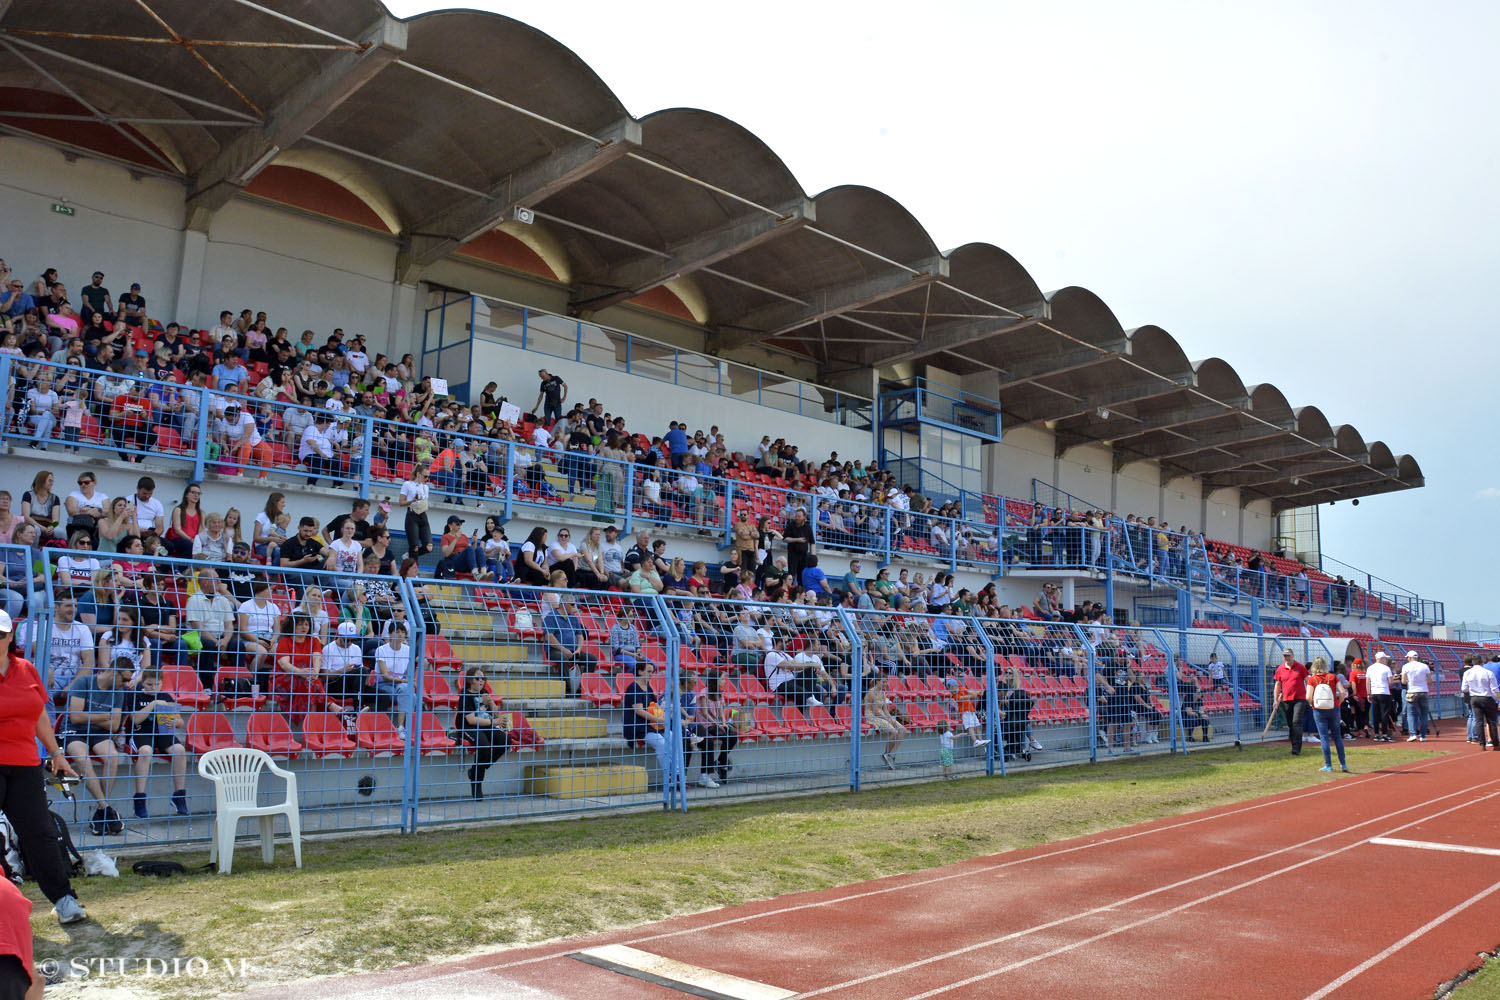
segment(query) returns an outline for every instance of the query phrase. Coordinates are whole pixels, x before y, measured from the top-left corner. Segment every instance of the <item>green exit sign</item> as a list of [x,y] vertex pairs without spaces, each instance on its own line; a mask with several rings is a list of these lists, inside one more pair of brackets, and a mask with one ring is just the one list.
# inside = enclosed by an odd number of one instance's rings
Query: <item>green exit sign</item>
[[52,203],[51,208],[52,212],[67,216],[73,216],[77,213],[73,207],[59,203]]

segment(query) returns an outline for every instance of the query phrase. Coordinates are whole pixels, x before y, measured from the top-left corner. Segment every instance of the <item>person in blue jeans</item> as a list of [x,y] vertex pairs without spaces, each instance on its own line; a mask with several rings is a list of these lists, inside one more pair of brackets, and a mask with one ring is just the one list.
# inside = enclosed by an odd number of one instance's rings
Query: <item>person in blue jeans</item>
[[1346,679],[1331,670],[1325,657],[1316,657],[1313,662],[1306,684],[1315,724],[1319,733],[1324,760],[1322,771],[1332,771],[1331,746],[1336,749],[1341,771],[1348,772],[1340,719],[1340,706],[1351,690]]
[[1408,650],[1401,674],[1406,691],[1408,742],[1426,740],[1430,718],[1429,696],[1432,678],[1432,668],[1420,659],[1415,651]]

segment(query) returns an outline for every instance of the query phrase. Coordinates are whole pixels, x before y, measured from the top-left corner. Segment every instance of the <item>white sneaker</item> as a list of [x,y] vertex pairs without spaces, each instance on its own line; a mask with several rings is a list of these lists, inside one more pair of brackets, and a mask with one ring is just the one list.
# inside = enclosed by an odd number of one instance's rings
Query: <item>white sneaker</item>
[[86,920],[87,914],[73,895],[69,894],[58,900],[53,906],[53,910],[60,924],[68,924]]
[[1038,742],[1034,740],[1031,743],[1031,749],[1035,751],[1040,751],[1044,749],[1043,745]]
[[407,740],[408,736],[407,731],[405,726],[397,726],[396,731],[399,740],[404,744]]
[[1419,739],[1419,741],[1423,742],[1427,741],[1425,736],[1421,736],[1417,739]]
[[1415,735],[1407,736],[1406,742],[1413,742],[1417,741],[1419,737]]
[[808,697],[806,704],[809,706],[822,706],[823,702],[815,697]]
[[985,747],[990,741],[987,739],[975,739],[972,745],[976,748]]
[[720,787],[719,783],[706,773],[704,773],[699,776],[697,781],[698,785],[707,788],[716,788]]
[[880,755],[882,760],[890,770],[895,770],[894,756],[888,752],[884,752]]

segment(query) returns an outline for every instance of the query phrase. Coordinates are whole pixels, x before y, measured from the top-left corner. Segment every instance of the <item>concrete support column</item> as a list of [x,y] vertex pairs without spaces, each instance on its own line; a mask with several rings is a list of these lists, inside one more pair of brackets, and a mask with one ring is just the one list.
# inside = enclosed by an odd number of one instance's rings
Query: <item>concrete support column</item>
[[[396,359],[409,351],[415,354],[418,348],[414,345],[418,327],[416,317],[418,313],[418,286],[414,284],[404,284],[392,281],[390,306],[384,345],[378,349]],[[375,350],[369,350],[373,358]]]
[[197,328],[206,325],[201,322],[200,310],[208,237],[206,232],[188,228],[183,230],[175,306],[171,318],[185,326]]

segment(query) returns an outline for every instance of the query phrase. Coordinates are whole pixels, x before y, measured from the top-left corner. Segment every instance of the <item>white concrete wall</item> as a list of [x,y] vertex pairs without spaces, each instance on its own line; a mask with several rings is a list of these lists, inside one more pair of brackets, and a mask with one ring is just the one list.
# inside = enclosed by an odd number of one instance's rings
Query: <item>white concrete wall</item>
[[1131,514],[1148,517],[1160,516],[1159,466],[1153,462],[1134,462],[1123,467],[1118,474],[1115,510],[1122,517]]
[[1167,522],[1175,529],[1183,525],[1194,531],[1202,530],[1202,496],[1201,481],[1195,478],[1184,477],[1175,479],[1168,483],[1163,500],[1164,514]]
[[1108,509],[1110,502],[1110,490],[1111,450],[1102,445],[1086,445],[1071,450],[1059,461],[1057,486],[1088,504]]
[[1230,541],[1236,544],[1242,544],[1239,531],[1239,512],[1238,508],[1239,496],[1237,489],[1226,489],[1213,492],[1208,499],[1206,521],[1204,530],[1208,537]]
[[[57,267],[74,303],[96,269],[106,272],[105,284],[116,298],[129,290],[130,283],[140,281],[152,317],[176,301],[185,190],[180,183],[148,175],[134,181],[123,167],[83,157],[69,162],[62,152],[30,140],[0,135],[0,252],[17,276],[31,284],[46,267]],[[52,203],[65,203],[77,211],[73,217],[52,212]]]
[[267,311],[271,326],[287,326],[294,339],[304,329],[314,329],[320,343],[334,328],[343,328],[347,336],[364,333],[371,354],[391,351],[388,341],[396,247],[393,240],[333,225],[251,200],[234,200],[217,213],[211,222],[196,323],[209,326],[224,308],[238,313],[243,308]]
[[1246,506],[1244,513],[1244,536],[1240,543],[1248,547],[1268,550],[1272,548],[1275,521],[1270,502],[1266,500],[1257,500]]
[[1051,433],[1041,428],[1023,426],[1003,429],[1003,439],[1000,444],[984,446],[983,453],[985,480],[991,493],[1029,500],[1032,496],[1032,480],[1037,479],[1050,484],[1053,479],[1053,441]]
[[[543,355],[483,339],[475,339],[471,385],[480,388],[491,379],[499,384],[499,392],[527,411],[537,399],[538,367],[559,375],[570,385],[567,405],[597,397],[611,413],[625,416],[629,427],[651,436],[664,434],[671,419],[683,420],[696,429],[719,425],[731,450],[751,451],[765,433],[797,444],[803,456],[822,461],[834,450],[843,458],[869,459],[872,445],[870,432],[753,403],[601,367],[614,359],[604,351],[585,352],[585,357],[595,356],[599,365]],[[662,361],[664,371],[671,372],[670,354]],[[632,354],[632,367],[642,362]]]

